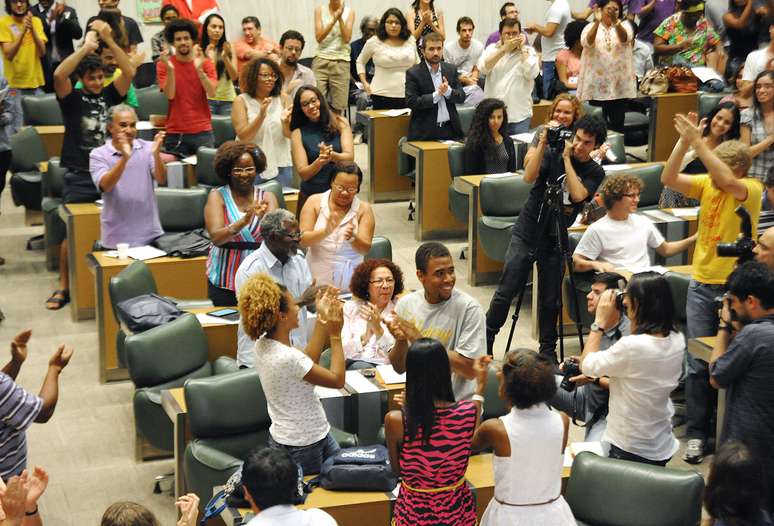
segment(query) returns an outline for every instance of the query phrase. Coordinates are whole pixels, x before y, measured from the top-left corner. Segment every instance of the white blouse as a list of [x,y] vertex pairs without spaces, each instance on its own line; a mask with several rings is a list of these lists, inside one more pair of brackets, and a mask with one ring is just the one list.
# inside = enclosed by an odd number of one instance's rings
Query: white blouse
[[416,45],[414,38],[410,37],[400,46],[393,46],[386,42],[381,40],[376,36],[372,36],[365,44],[357,60],[356,66],[358,74],[365,74],[365,66],[372,58],[375,68],[375,73],[371,83],[372,94],[385,97],[400,98],[405,97],[405,74],[408,69],[419,62]]
[[[261,148],[266,157],[266,168],[260,177],[266,180],[276,178],[278,174],[278,168],[292,166],[290,147],[290,139],[284,136],[281,118],[283,107],[280,97],[273,97],[267,109],[267,115],[252,140],[257,145]],[[244,93],[239,95],[246,104],[248,123],[260,115],[262,111],[259,101]]]

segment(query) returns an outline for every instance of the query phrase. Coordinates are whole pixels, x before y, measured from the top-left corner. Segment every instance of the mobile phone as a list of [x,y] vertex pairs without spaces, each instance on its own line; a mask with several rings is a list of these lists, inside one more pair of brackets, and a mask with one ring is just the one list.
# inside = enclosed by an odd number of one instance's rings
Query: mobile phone
[[218,310],[212,311],[207,313],[208,315],[225,319],[233,321],[239,319],[239,311],[235,309],[229,308],[223,308]]

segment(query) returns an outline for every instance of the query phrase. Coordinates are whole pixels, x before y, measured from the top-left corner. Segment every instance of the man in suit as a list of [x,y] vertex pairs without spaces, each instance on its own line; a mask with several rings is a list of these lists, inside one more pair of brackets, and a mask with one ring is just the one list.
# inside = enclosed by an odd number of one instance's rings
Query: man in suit
[[54,0],[41,0],[35,5],[30,8],[32,14],[41,20],[47,38],[46,53],[43,59],[43,66],[45,82],[44,91],[53,93],[53,73],[60,63],[74,51],[73,40],[81,40],[83,33],[75,9],[64,4],[64,0],[55,2]]
[[459,76],[456,67],[442,61],[443,47],[443,37],[434,31],[424,36],[423,41],[424,60],[411,68],[406,73],[405,93],[407,106],[411,109],[408,140],[445,140],[464,137],[455,104],[463,104],[466,96],[458,80]]

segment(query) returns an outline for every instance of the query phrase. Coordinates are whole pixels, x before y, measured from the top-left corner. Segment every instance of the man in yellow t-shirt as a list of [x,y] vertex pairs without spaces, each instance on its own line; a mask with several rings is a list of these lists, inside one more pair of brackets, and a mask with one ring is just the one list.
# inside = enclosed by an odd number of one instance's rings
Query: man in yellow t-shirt
[[23,120],[21,105],[22,96],[41,93],[40,88],[45,82],[41,58],[45,56],[47,38],[41,20],[33,15],[29,8],[29,0],[6,0],[6,9],[9,14],[0,18],[0,44],[2,44],[4,72],[10,88],[7,97],[13,117],[12,130],[16,131],[21,127]]
[[[751,163],[750,147],[738,141],[726,141],[711,151],[702,138],[701,127],[695,124],[695,116],[676,115],[675,128],[680,136],[662,172],[662,184],[700,202],[697,239],[693,257],[693,270],[686,300],[686,338],[717,335],[718,315],[714,299],[724,294],[726,281],[736,262],[734,258],[717,256],[717,243],[735,242],[740,232],[741,221],[734,211],[741,204],[751,215],[753,233],[757,228],[763,190],[759,181],[746,176]],[[709,383],[708,363],[694,357],[689,353],[687,357],[686,393],[688,443],[683,459],[687,462],[697,464],[703,460],[705,445],[711,433],[710,425],[716,394]],[[679,173],[679,166],[691,147],[708,170],[709,174],[692,176]]]

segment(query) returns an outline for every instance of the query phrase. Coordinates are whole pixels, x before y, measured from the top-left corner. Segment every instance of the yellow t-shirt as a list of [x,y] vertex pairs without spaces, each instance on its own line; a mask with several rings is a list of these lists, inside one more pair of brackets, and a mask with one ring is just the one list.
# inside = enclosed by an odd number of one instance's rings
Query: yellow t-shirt
[[[13,61],[9,61],[3,53],[4,73],[10,87],[24,89],[32,89],[37,88],[45,84],[41,59],[38,55],[32,32],[27,32]],[[13,42],[24,30],[24,24],[15,22],[14,18],[9,14],[0,18],[0,43]],[[41,20],[33,15],[32,20],[32,29],[45,44],[47,40]]]
[[762,187],[759,181],[753,178],[744,178],[740,180],[747,188],[748,192],[747,199],[743,202],[739,202],[730,194],[715,187],[709,175],[697,175],[692,177],[691,190],[686,196],[700,200],[700,210],[698,222],[698,238],[696,242],[693,257],[693,271],[692,278],[701,283],[708,284],[724,284],[732,271],[736,262],[735,258],[717,256],[716,244],[733,242],[739,237],[741,221],[734,211],[741,204],[746,208],[752,219],[752,232],[756,232],[762,200]]

